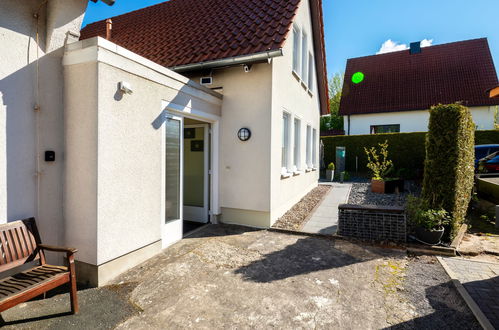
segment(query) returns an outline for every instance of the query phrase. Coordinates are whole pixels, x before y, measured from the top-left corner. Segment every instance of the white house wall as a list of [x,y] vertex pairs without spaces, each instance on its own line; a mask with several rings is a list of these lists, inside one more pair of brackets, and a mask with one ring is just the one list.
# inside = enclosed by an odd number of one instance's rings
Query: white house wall
[[[314,147],[318,148],[319,138],[319,128],[320,106],[317,89],[317,78],[315,82],[314,91],[311,95],[292,72],[293,64],[293,34],[291,30],[283,50],[284,56],[273,59],[272,85],[272,125],[271,180],[271,219],[273,223],[314,187],[318,184],[319,170],[307,172],[304,171],[306,158],[306,126],[310,125],[317,130]],[[301,174],[287,178],[281,178],[282,117],[284,111],[288,112],[291,116],[290,144],[291,150],[290,159],[293,159],[293,144],[294,138],[293,121],[295,117],[301,119]],[[309,0],[303,0],[300,4],[294,23],[306,31],[308,38],[308,49],[313,51],[311,17],[309,4]],[[319,150],[317,149],[315,164],[319,163]]]
[[[429,114],[429,110],[419,110],[417,111],[410,111],[392,112],[371,114],[353,115],[350,116],[350,132],[348,126],[348,116],[344,116],[344,125],[346,133],[352,135],[370,134],[370,129],[371,125],[385,125],[400,124],[400,132],[423,132],[428,130]],[[478,130],[485,130],[494,129],[494,118],[496,110],[496,106],[483,106],[481,107],[470,107],[473,118]]]
[[[46,2],[38,0],[1,0],[0,5],[0,204],[0,223],[35,216],[44,242],[51,244],[63,244],[64,227],[62,213],[63,133],[63,76],[61,63],[63,54],[62,47],[64,42],[76,39],[88,1],[84,0],[50,0]],[[44,162],[44,153],[48,149],[56,152],[56,162]],[[40,184],[37,188],[36,146],[39,150],[40,164],[38,176]],[[39,10],[38,24],[33,15]],[[66,38],[68,30],[76,37]],[[37,65],[39,70],[39,84],[36,79]],[[35,104],[39,105],[40,112],[34,112]],[[38,28],[39,45],[36,41],[36,32]]]
[[[223,94],[222,115],[220,125],[220,194],[221,220],[226,223],[236,223],[259,227],[270,227],[270,160],[271,120],[272,66],[267,63],[253,65],[250,72],[244,72],[243,66],[221,69],[214,69],[212,73],[213,83],[210,88],[223,87]],[[252,131],[251,139],[241,143],[236,134],[241,127],[247,127]],[[199,81],[200,75],[192,75],[192,80]]]
[[[65,189],[66,212],[66,235],[68,242],[75,240],[80,251],[77,257],[79,261],[98,266],[155,243],[161,239],[161,224],[164,220],[164,128],[164,103],[185,108],[202,110],[215,116],[220,116],[221,98],[214,93],[194,85],[187,79],[104,40],[93,38],[70,46],[64,60],[66,84],[66,137],[67,163]],[[118,89],[118,84],[123,80],[132,86],[133,94],[122,94]],[[128,264],[128,268],[142,260],[137,259]]]

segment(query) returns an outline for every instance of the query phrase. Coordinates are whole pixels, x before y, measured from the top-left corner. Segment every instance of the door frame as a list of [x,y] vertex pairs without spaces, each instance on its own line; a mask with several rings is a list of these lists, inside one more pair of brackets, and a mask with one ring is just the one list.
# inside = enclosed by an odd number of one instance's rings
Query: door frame
[[[202,208],[203,210],[203,216],[206,216],[206,222],[202,222],[207,224],[210,220],[210,216],[209,212],[210,208],[210,193],[209,195],[210,187],[210,156],[211,152],[210,129],[210,123],[205,124],[201,124],[183,125],[184,129],[187,128],[204,128],[204,158],[203,160],[204,164],[203,169],[204,173],[203,180],[203,195],[204,203]],[[187,206],[183,205],[183,209],[187,212],[182,213],[184,215],[189,212],[195,213],[199,207]]]
[[[162,99],[160,108],[162,120],[166,120],[167,116],[178,116],[184,118],[189,118],[199,120],[211,124],[210,149],[210,160],[209,191],[210,199],[209,212],[211,223],[215,224],[219,222],[217,218],[220,214],[220,188],[219,184],[220,148],[220,123],[221,117],[198,109],[192,108],[190,103],[187,105],[181,105]],[[165,223],[166,217],[165,209],[166,187],[165,183],[166,175],[166,129],[166,125],[162,125],[162,194],[161,221],[160,225],[161,231],[162,247],[165,248],[182,239],[182,236],[172,234],[168,236]]]
[[166,247],[176,242],[182,238],[183,234],[183,177],[184,155],[183,151],[184,145],[183,133],[184,129],[184,118],[170,112],[164,112],[164,118],[165,122],[169,119],[178,120],[180,124],[179,150],[180,154],[179,174],[180,178],[179,189],[179,219],[175,219],[167,221],[166,218],[166,123],[164,126],[162,137],[163,141],[162,156],[163,169],[162,170],[163,174],[162,187],[163,185],[162,203],[164,203],[161,231],[162,248]]

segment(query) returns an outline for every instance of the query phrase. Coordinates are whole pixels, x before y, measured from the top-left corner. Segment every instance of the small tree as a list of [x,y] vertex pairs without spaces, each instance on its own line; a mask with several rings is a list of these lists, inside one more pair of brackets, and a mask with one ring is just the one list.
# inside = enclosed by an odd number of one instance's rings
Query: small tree
[[388,142],[386,139],[384,143],[379,143],[378,145],[380,149],[379,151],[374,147],[369,148],[364,148],[367,156],[368,161],[367,166],[372,172],[372,178],[375,180],[384,180],[387,176],[393,169],[393,162],[388,159]]
[[469,109],[459,104],[451,104],[449,105],[440,105],[432,107],[430,111],[429,130],[426,139],[426,150],[425,169],[422,195],[428,202],[430,208],[437,209],[442,207],[452,215],[451,237],[453,237],[464,219],[471,199],[474,176],[474,132],[475,126]]
[[329,91],[329,96],[330,114],[325,116],[321,117],[321,130],[328,130],[332,129],[339,130],[343,130],[344,125],[343,122],[343,116],[339,115],[339,109],[341,97],[344,78],[344,73],[335,73],[331,78],[328,85]]

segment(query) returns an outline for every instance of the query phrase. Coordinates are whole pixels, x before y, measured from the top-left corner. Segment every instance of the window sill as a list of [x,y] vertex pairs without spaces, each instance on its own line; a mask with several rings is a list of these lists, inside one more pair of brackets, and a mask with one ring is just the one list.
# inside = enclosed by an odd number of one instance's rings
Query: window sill
[[317,169],[318,168],[314,167],[310,170],[315,171],[317,171]]
[[303,173],[302,171],[298,170],[293,172],[293,176],[297,176]]
[[281,173],[281,179],[285,179],[290,178],[292,173],[288,172],[286,173]]
[[308,93],[312,98],[314,94],[309,88],[308,90]]
[[306,90],[308,90],[308,88],[307,84],[303,81],[301,81],[301,86]]
[[305,171],[307,173],[312,171],[312,168],[306,168]]

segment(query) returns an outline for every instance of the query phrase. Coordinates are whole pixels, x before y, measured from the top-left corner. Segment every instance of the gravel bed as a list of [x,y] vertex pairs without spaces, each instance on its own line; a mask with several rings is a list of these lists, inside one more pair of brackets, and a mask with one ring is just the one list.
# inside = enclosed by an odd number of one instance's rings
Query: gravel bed
[[349,204],[362,205],[370,205],[393,206],[404,206],[406,202],[407,196],[411,194],[418,195],[420,194],[420,187],[413,182],[409,181],[405,183],[405,187],[406,191],[398,194],[380,194],[371,192],[371,186],[370,182],[366,181],[364,182],[353,182],[351,191],[348,200]]
[[401,293],[401,298],[410,306],[414,314],[411,320],[397,325],[391,329],[481,329],[480,325],[456,289],[445,271],[435,257],[429,256],[420,256],[418,257],[410,257]]
[[313,189],[280,218],[276,222],[272,227],[274,228],[290,230],[299,230],[304,222],[308,219],[309,214],[313,211],[316,206],[330,190],[332,186],[320,185]]

